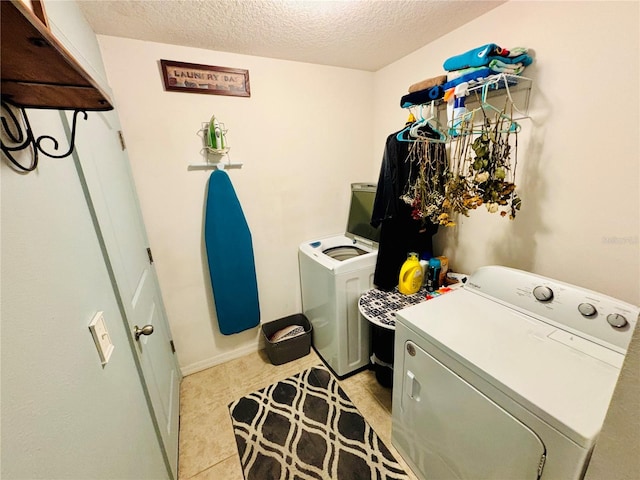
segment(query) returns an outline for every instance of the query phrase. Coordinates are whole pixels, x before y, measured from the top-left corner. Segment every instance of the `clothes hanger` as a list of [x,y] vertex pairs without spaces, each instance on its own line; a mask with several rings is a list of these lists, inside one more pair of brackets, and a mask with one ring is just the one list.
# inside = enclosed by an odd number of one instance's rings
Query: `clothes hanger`
[[[486,101],[487,94],[490,84],[488,83],[482,86],[480,105],[476,108],[465,113],[461,116],[458,125],[468,125],[472,127],[468,129],[463,128],[455,129],[455,133],[459,134],[481,134],[486,133],[486,128],[473,128],[474,122],[480,112],[483,119],[492,121],[494,126],[498,122],[503,122],[506,127],[497,131],[500,133],[517,133],[521,130],[521,126],[513,120],[512,116],[507,115],[504,110],[498,109]],[[490,112],[495,113],[495,119],[490,118]]]
[[[435,106],[435,101],[430,102],[430,109],[429,116],[425,118],[423,114],[424,104],[420,105],[420,114],[421,120],[416,122],[409,127],[409,139],[404,139],[401,141],[415,141],[420,140],[438,143],[445,143],[448,137],[442,131],[442,127],[439,120]],[[438,136],[434,138],[434,134]]]
[[[415,142],[419,140],[433,142],[445,143],[448,137],[442,131],[442,126],[439,121],[435,106],[435,101],[431,101],[431,106],[430,115],[425,119],[423,112],[424,104],[420,105],[420,120],[415,122],[415,116],[413,124],[407,126],[396,135],[397,140],[401,142]],[[432,123],[435,119],[435,125]]]
[[486,100],[489,84],[484,84],[482,90],[481,104],[480,108],[482,109],[486,119],[487,110],[496,113],[496,122],[501,121],[499,122],[505,121],[507,128],[506,130],[500,130],[501,133],[517,133],[521,130],[521,126],[517,122],[513,121],[512,115],[510,116],[505,114],[506,106],[504,110],[501,110],[488,103]]
[[408,118],[405,124],[405,127],[396,134],[396,140],[403,142],[411,142],[416,140],[408,138],[409,133],[411,126],[417,121],[413,113],[410,109]]
[[518,108],[512,96],[511,87],[517,85],[522,81],[527,81],[531,82],[531,79],[520,75],[509,74],[504,72],[495,76],[490,80],[487,83],[489,89],[493,89],[504,88],[506,94],[509,100],[511,108],[517,112],[522,118],[530,118],[526,111],[523,111]]
[[410,128],[409,133],[410,137],[417,138],[419,137],[419,129],[427,125],[427,119],[425,118],[423,113],[424,105],[420,104],[420,120],[415,122],[414,123]]

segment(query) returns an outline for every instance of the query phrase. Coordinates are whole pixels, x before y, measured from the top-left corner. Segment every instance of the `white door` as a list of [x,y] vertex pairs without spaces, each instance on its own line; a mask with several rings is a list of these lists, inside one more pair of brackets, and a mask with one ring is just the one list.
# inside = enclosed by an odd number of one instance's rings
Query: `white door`
[[[425,479],[493,480],[498,479],[521,480],[537,480],[540,476],[545,454],[545,446],[533,431],[413,342],[407,341],[404,346],[404,358],[397,362],[397,366],[403,367],[402,384],[394,383],[394,388],[402,388],[399,410],[394,403],[394,444],[407,453]],[[400,411],[400,421],[396,423],[396,415]]]
[[[131,343],[140,368],[142,380],[171,473],[177,479],[180,371],[174,353],[171,337],[155,271],[147,250],[148,244],[127,155],[121,145],[119,135],[119,122],[115,111],[107,112],[89,112],[87,121],[79,117],[74,157],[83,186],[103,243],[103,249],[120,303],[130,331]],[[136,336],[134,332],[137,326],[140,330],[147,325],[153,326],[153,334]],[[147,326],[146,333],[152,330]]]

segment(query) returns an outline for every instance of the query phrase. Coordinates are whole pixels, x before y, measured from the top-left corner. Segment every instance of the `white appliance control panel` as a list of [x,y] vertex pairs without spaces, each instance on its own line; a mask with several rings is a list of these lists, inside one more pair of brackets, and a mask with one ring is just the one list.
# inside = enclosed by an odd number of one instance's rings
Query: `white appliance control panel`
[[505,267],[489,266],[478,269],[469,279],[465,285],[465,290],[490,298],[504,305],[536,318],[547,323],[621,353],[625,353],[640,313],[640,308],[608,296],[572,285],[530,273]]

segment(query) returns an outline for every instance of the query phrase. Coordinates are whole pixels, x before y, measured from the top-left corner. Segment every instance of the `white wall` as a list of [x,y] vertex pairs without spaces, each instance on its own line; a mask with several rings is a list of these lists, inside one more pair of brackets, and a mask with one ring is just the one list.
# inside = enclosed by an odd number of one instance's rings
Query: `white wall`
[[[301,311],[297,248],[302,241],[345,231],[350,182],[377,180],[373,168],[371,137],[373,73],[262,58],[104,36],[98,36],[107,72],[120,115],[142,208],[181,367],[187,374],[258,348],[259,328],[229,336],[219,334],[202,237],[204,194],[210,171],[188,171],[189,164],[202,162],[199,129],[214,114],[227,126],[232,161],[245,163],[243,169],[229,172],[252,233],[262,321],[268,321]],[[249,69],[251,97],[246,98],[163,91],[159,59]]]
[[507,47],[524,46],[534,49],[536,60],[523,74],[534,79],[530,110],[531,120],[523,120],[518,149],[519,190],[523,201],[522,209],[514,222],[487,213],[484,207],[460,219],[458,228],[441,228],[435,239],[436,252],[450,257],[451,265],[458,271],[472,272],[480,265],[499,264],[520,268],[603,292],[634,304],[640,303],[639,103],[639,2],[536,2],[513,1],[503,5],[376,73],[374,93],[375,108],[374,125],[375,156],[381,158],[386,135],[401,128],[408,113],[399,108],[399,99],[414,82],[444,73],[442,63],[447,58],[488,42]]
[[[129,333],[120,312],[87,201],[72,156],[55,160],[41,155],[38,170],[28,174],[16,173],[4,158],[0,161],[2,290],[1,308],[2,330],[1,414],[2,432],[1,478],[6,479],[150,479],[169,478],[129,342]],[[74,2],[59,2],[47,9],[53,32],[70,48],[83,55],[82,63],[100,68],[99,51],[95,37]],[[60,112],[27,110],[35,136],[51,135],[60,141],[60,151],[67,148]],[[102,311],[115,349],[108,364],[102,366],[88,326],[96,311]],[[29,165],[31,152],[27,150],[18,156],[21,163]],[[79,120],[78,137],[84,138],[83,120]],[[79,49],[66,42],[72,37]]]

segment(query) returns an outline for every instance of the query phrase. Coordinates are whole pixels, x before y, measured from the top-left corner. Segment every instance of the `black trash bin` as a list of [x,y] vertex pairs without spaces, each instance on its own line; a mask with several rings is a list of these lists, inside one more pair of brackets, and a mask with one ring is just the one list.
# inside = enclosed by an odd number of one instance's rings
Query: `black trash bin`
[[387,388],[392,388],[393,384],[394,341],[395,339],[395,329],[385,328],[372,323],[371,325],[372,343],[372,362],[377,381],[383,386]]

